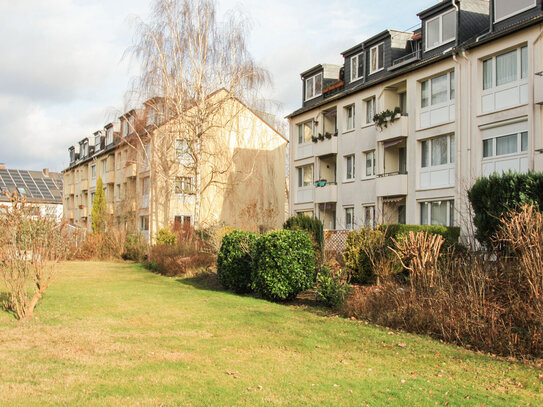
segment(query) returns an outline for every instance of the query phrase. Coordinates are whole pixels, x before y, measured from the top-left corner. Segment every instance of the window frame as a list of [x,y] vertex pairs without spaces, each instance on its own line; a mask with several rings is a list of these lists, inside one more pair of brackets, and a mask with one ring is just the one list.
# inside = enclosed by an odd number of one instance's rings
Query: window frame
[[[373,96],[369,98],[364,100],[365,111],[366,115],[366,125],[369,125],[374,123],[373,117],[374,117],[376,113],[377,108],[376,110],[377,105],[376,104],[376,96]],[[368,111],[369,113],[368,106],[369,108],[371,104],[372,108],[372,113],[370,118],[368,115]]]
[[[344,132],[348,132],[354,130],[356,126],[356,121],[355,123],[356,118],[355,111],[355,103],[344,107],[345,117],[345,128]],[[349,127],[349,120],[352,119],[352,125],[353,126]],[[349,112],[352,112],[352,116],[349,116]]]
[[[504,157],[510,157],[524,155],[528,153],[529,147],[529,131],[519,131],[515,133],[509,133],[488,137],[482,139],[482,146],[481,150],[483,163],[485,161],[491,161],[496,159],[500,159]],[[516,152],[503,154],[497,154],[497,142],[499,138],[508,137],[510,136],[517,136],[516,144],[517,148]],[[485,150],[484,146],[486,141],[492,140],[492,155],[485,156]],[[526,137],[526,149],[522,151],[522,140],[525,133]]]
[[[377,177],[376,176],[376,166],[377,162],[376,151],[374,148],[373,150],[369,150],[364,152],[364,158],[365,168],[364,175],[363,179],[368,179]],[[368,157],[370,154],[371,156],[370,160],[372,164],[371,169],[371,173],[369,176],[367,172],[368,168],[367,165],[368,161]]]
[[[426,139],[420,141],[420,149],[421,153],[420,168],[430,170],[433,168],[455,165],[456,157],[455,151],[456,145],[456,138],[454,133],[443,135]],[[432,162],[432,150],[433,142],[438,139],[442,139],[443,138],[447,138],[447,162],[442,164],[434,165]],[[426,155],[427,159],[427,163],[425,166],[423,161],[424,157],[425,143],[427,143]]]
[[[350,59],[350,67],[351,71],[350,80],[351,83],[361,79],[364,77],[365,66],[364,61],[364,52],[360,52],[360,53],[353,55]],[[356,76],[353,75],[353,65],[356,66]],[[362,73],[360,73],[360,59],[362,59]]]
[[196,194],[194,182],[194,177],[186,176],[176,176],[174,182],[174,193],[177,195],[192,195]]
[[523,12],[531,9],[537,6],[537,1],[533,0],[533,4],[508,15],[502,17],[498,19],[496,17],[496,11],[497,7],[496,6],[497,1],[493,0],[494,4],[493,5],[493,13],[494,23],[500,22],[512,17]]
[[[323,74],[324,73],[320,72],[316,74],[315,74],[310,77],[304,79],[304,85],[305,83],[304,90],[304,101],[308,101],[313,99],[322,95],[323,85]],[[320,77],[320,92],[316,94],[317,87],[316,85],[317,81],[315,80],[319,75]],[[308,96],[308,84],[311,79],[311,88],[312,92],[311,96]]]
[[[355,226],[354,217],[354,206],[346,206],[345,208],[344,206],[345,222],[345,229],[348,230],[354,230],[354,224]],[[349,223],[347,222],[348,214],[349,212],[350,214],[351,222]]]
[[[373,204],[364,204],[362,205],[363,221],[364,227],[374,229],[376,226],[376,206],[373,202]],[[371,215],[371,219],[368,220],[367,215],[366,217],[366,212],[369,208]]]
[[[455,40],[457,36],[457,17],[455,9],[451,9],[453,10],[448,10],[430,19],[425,22],[425,42],[424,40],[425,47],[425,51],[429,51],[438,48],[451,42]],[[454,13],[455,17],[454,36],[449,39],[443,39],[443,17],[450,13]],[[436,20],[439,20],[439,43],[430,47],[428,45],[428,38],[429,40],[428,31],[428,24]]]
[[[524,49],[526,49],[526,64],[528,67],[528,44],[518,46],[499,53],[487,58],[481,59],[481,87],[483,95],[496,92],[496,90],[502,89],[507,87],[511,87],[524,81],[527,81],[528,75],[528,71],[527,69],[526,74],[523,78],[523,67],[522,54]],[[516,61],[517,75],[516,80],[499,85],[498,84],[497,65],[496,61],[498,57],[505,55],[514,51],[516,51]],[[485,89],[485,75],[486,71],[484,68],[485,63],[491,61],[491,86]]]
[[[445,106],[454,103],[456,95],[456,82],[455,84],[456,79],[455,70],[451,70],[446,72],[420,81],[420,107],[421,111],[426,111],[430,110],[439,106]],[[447,101],[438,103],[433,104],[433,100],[432,87],[433,89],[432,81],[443,76],[446,76],[447,90]],[[428,100],[427,106],[422,106],[423,102],[423,92],[424,84],[427,84]]]
[[[345,182],[347,182],[355,180],[356,174],[356,165],[355,154],[344,155],[345,165]],[[349,171],[351,176],[349,178]],[[349,164],[350,161],[350,166]]]
[[[300,166],[296,167],[298,180],[297,181],[297,185],[296,183],[298,189],[309,188],[313,187],[314,177],[313,164],[307,164]],[[311,167],[311,181],[306,185],[304,185],[305,172],[307,168]]]
[[[315,131],[316,127],[313,120],[309,120],[304,122],[297,124],[298,134],[298,139],[297,137],[298,145],[309,144],[315,136]],[[311,123],[311,137],[309,140],[305,141],[303,140],[304,134],[304,132],[300,130],[303,129],[306,124]]]
[[[369,57],[369,75],[371,75],[381,71],[384,70],[385,63],[384,58],[385,50],[384,46],[384,42],[382,42],[370,48]],[[377,54],[376,61],[376,65],[377,69],[373,70],[372,67],[372,56],[374,51],[374,49]],[[381,54],[379,50],[379,49],[382,45],[383,56],[382,54],[382,65],[379,69],[379,63],[381,60]]]
[[[420,210],[419,211],[420,220],[419,223],[421,225],[432,225],[432,204],[445,202],[447,206],[446,225],[439,225],[449,227],[454,226],[456,220],[454,215],[455,207],[455,198],[445,198],[443,199],[434,199],[422,201],[418,202]],[[423,219],[424,205],[427,205],[426,214],[426,219],[427,223],[423,223]]]

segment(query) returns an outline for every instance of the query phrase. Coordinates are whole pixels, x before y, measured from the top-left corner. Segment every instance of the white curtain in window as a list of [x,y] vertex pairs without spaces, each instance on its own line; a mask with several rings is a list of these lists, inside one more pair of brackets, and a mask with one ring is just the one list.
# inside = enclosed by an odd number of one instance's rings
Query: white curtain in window
[[489,89],[493,87],[493,62],[492,58],[487,60],[483,61],[483,90]]
[[319,75],[316,75],[314,80],[315,86],[315,91],[314,95],[320,95],[322,92],[322,74],[317,74]]
[[444,201],[431,202],[431,224],[436,225],[447,226],[447,203],[448,202]]
[[429,206],[427,202],[423,202],[422,204],[421,202],[421,224],[423,225],[427,225],[428,223],[428,206]]
[[527,151],[528,147],[528,133],[526,132],[522,132],[521,135],[521,151]]
[[483,156],[484,158],[488,157],[492,157],[494,154],[493,147],[494,143],[494,139],[485,139],[487,140],[483,140]]
[[303,186],[310,186],[312,183],[313,174],[312,173],[312,165],[303,167]]
[[497,86],[505,84],[516,81],[518,79],[517,74],[517,50],[513,50],[513,51],[500,55],[496,57],[496,82]]
[[432,105],[443,103],[447,101],[448,97],[448,75],[447,74],[431,79],[431,94],[432,92],[431,101]]
[[449,148],[450,156],[449,163],[454,163],[455,161],[455,135],[453,134],[449,136],[450,145]]
[[429,104],[429,88],[428,90],[429,81],[423,81],[421,85],[421,107],[423,108],[428,106]]
[[448,156],[447,147],[447,136],[433,139],[431,144],[432,150],[431,156],[432,160],[432,166],[447,164],[447,154]]
[[370,123],[373,122],[373,118],[375,114],[375,98],[369,99],[371,100],[366,101],[366,123]]
[[442,40],[443,42],[454,39],[456,35],[456,14],[454,10],[442,16]]
[[496,138],[496,155],[501,155],[508,154],[517,153],[517,134],[509,135]]
[[306,80],[306,99],[313,97],[313,78],[310,78]]
[[426,25],[427,48],[430,48],[435,46],[439,44],[440,40],[439,35],[439,30],[440,20],[441,19],[437,18],[435,20],[429,21]]
[[423,168],[428,167],[429,163],[428,152],[429,145],[429,141],[422,141],[421,146],[421,167]]
[[521,50],[521,78],[526,78],[527,74],[528,66],[528,62],[527,47],[522,47]]
[[536,6],[536,0],[495,0],[495,16],[496,20],[515,14],[520,10],[526,9],[531,6]]

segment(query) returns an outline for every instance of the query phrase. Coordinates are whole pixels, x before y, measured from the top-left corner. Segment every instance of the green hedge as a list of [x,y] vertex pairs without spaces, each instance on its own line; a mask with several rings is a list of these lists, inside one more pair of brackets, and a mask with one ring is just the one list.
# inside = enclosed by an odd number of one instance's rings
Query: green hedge
[[379,225],[377,228],[385,232],[388,246],[392,244],[392,238],[397,240],[411,231],[415,233],[424,232],[441,235],[445,238],[445,246],[451,246],[457,244],[460,236],[460,227],[450,227],[434,225],[421,225],[399,224],[389,224],[385,225]]
[[280,230],[261,236],[256,242],[253,266],[252,283],[253,290],[268,300],[281,301],[295,298],[297,294],[311,287],[313,283],[315,268],[315,260],[313,254],[313,245],[307,233],[300,230]]
[[233,291],[237,293],[246,293],[251,291],[252,257],[257,237],[255,233],[236,230],[223,237],[221,247],[217,259],[217,274],[220,284],[225,288]]
[[473,221],[476,228],[476,237],[482,244],[490,246],[492,238],[500,227],[500,220],[505,213],[527,204],[533,204],[539,210],[543,210],[543,172],[520,174],[510,172],[505,174],[496,174],[478,179],[468,193],[468,197],[474,213]]
[[291,217],[284,223],[283,228],[287,230],[303,230],[309,233],[313,241],[316,246],[315,250],[318,254],[322,253],[324,245],[324,239],[323,224],[319,219],[307,216],[302,214],[298,214],[298,215]]

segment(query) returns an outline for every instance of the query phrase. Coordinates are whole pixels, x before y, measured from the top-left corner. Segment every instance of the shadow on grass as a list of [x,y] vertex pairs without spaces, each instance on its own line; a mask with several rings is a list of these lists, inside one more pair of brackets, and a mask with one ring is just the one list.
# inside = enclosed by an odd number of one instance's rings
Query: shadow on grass
[[202,290],[215,291],[226,291],[220,284],[217,278],[217,275],[214,271],[206,270],[201,272],[194,276],[190,277],[178,278],[176,281],[182,284],[194,287],[194,288]]

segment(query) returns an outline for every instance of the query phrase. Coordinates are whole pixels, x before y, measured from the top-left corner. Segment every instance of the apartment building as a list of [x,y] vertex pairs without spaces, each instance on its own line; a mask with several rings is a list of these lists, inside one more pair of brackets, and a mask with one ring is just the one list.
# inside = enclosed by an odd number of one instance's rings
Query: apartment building
[[64,197],[65,219],[78,226],[91,229],[90,217],[98,177],[102,178],[111,224],[132,232],[140,232],[150,240],[164,226],[180,226],[184,224],[195,225],[195,209],[198,205],[198,227],[225,225],[252,230],[278,228],[284,220],[285,195],[284,191],[286,139],[252,110],[225,90],[213,94],[212,98],[224,98],[221,109],[216,115],[214,129],[205,139],[214,143],[200,155],[199,178],[202,186],[198,204],[196,201],[195,174],[190,162],[193,158],[186,148],[189,141],[183,135],[179,118],[167,117],[156,98],[145,103],[141,109],[134,109],[122,115],[117,122],[107,124],[104,128],[70,148],[70,165],[64,172]]
[[477,178],[497,172],[543,170],[543,135],[541,125],[543,94],[543,9],[541,0],[451,0],[440,2],[418,14],[422,26],[413,32],[386,30],[343,52],[344,64],[340,66],[324,64],[316,66],[302,73],[302,107],[289,115],[290,131],[290,214],[305,213],[322,219],[326,229],[354,229],[379,223],[431,224],[460,226],[468,234],[469,212],[467,191]]

